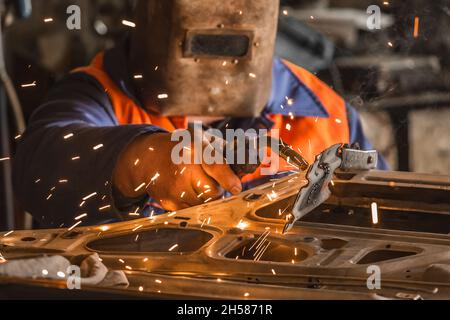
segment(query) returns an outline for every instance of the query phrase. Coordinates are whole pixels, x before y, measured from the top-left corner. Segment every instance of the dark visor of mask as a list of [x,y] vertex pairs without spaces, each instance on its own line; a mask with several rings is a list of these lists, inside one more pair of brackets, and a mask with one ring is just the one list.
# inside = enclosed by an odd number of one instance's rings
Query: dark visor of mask
[[188,33],[185,44],[184,57],[199,57],[208,58],[227,57],[240,59],[245,58],[249,55],[251,47],[251,38],[250,34],[211,34],[200,32]]

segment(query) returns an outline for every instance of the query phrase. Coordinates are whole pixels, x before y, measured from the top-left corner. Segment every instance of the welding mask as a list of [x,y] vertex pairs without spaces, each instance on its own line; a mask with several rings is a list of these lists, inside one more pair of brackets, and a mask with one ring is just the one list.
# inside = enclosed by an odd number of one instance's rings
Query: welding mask
[[215,0],[143,0],[138,2],[135,21],[137,26],[133,31],[129,59],[133,75],[140,74],[134,80],[141,100],[148,110],[167,116],[215,116],[248,117],[259,115],[268,101],[271,92],[272,74],[272,63],[275,43],[279,6],[279,0],[231,0],[222,2]]

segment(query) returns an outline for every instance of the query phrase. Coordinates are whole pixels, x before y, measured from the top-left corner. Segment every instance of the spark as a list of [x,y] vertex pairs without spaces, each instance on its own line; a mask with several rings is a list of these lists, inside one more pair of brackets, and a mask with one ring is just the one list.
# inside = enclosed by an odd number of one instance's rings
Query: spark
[[0,162],[5,161],[11,160],[10,159],[10,157],[3,157],[5,158],[0,158]]
[[17,140],[21,138],[22,136],[23,135],[19,134],[13,138],[16,140]]
[[79,207],[83,207],[86,201],[82,201],[79,206]]
[[143,286],[139,286],[139,289],[137,289],[141,292],[143,292],[144,289]]
[[200,187],[201,186],[201,182],[200,179],[197,183],[197,187]]
[[211,221],[211,217],[208,217],[207,224],[209,225]]
[[310,18],[312,20],[314,20],[314,16],[311,15]]
[[141,74],[136,74],[138,75],[134,75],[134,79],[142,79],[143,77],[143,75]]
[[239,220],[241,221],[237,224],[236,228],[243,230],[244,230],[248,227],[248,223],[242,220]]
[[297,256],[298,254],[298,249],[296,248],[294,248],[294,255]]
[[75,135],[72,133],[65,135],[63,138],[66,140],[71,138]]
[[158,174],[157,172],[151,179],[150,183],[152,183],[156,181],[160,176],[159,172]]
[[103,144],[99,144],[95,146],[94,145],[93,150],[97,150],[105,146]]
[[137,166],[139,164],[140,160],[141,159],[136,159],[135,163],[134,161],[134,166]]
[[198,198],[202,197],[204,194],[205,193],[201,193],[196,197]]
[[223,279],[217,278],[217,282],[219,282],[219,283],[223,281],[221,280]]
[[287,123],[286,126],[286,130],[291,131],[291,127],[292,129],[291,124]]
[[63,184],[64,183],[68,183],[68,180],[66,179],[62,179],[58,181],[59,183]]
[[171,217],[176,215],[178,213],[175,211],[173,212],[169,214],[168,213],[168,217]]
[[49,274],[49,273],[47,269],[43,269],[42,272],[43,275],[46,276]]
[[57,274],[57,276],[61,278],[65,278],[65,273],[61,271],[58,271]]
[[373,224],[378,224],[379,220],[378,219],[378,207],[376,202],[373,202],[371,205],[372,220]]
[[249,73],[249,76],[252,78],[256,78],[256,74],[252,73]]
[[31,87],[35,87],[37,85],[35,80],[34,82],[26,84],[22,84],[21,87],[24,88]]
[[250,293],[246,292],[244,295],[244,297],[249,297],[250,295]]
[[201,226],[202,229],[207,219],[205,218],[202,223]]
[[84,201],[85,201],[97,195],[97,192],[95,192],[93,193],[88,195],[81,199]]
[[76,156],[70,159],[73,161],[81,159],[80,158],[80,156]]
[[157,279],[154,281],[159,284],[163,283],[162,282],[161,280]]
[[111,205],[106,205],[104,206],[99,208],[98,210],[101,211],[111,208]]
[[87,216],[87,213],[85,213],[80,215],[76,217],[75,216],[75,220],[79,220]]
[[388,6],[389,4],[389,2],[388,1],[384,1],[383,4],[383,5]]
[[52,196],[52,194],[49,194],[46,199],[47,200],[49,200]]
[[163,99],[167,99],[168,98],[168,94],[162,93],[164,94],[159,94],[157,97],[162,100]]
[[70,231],[74,229],[76,227],[82,223],[82,221],[79,221],[76,223],[67,230]]
[[393,47],[393,43],[389,41],[388,44],[388,46]]
[[272,272],[275,276],[276,274],[276,273],[274,269],[271,269]]
[[136,26],[137,25],[133,22],[128,20],[123,19],[125,20],[122,20],[122,24],[129,27],[135,28]]
[[208,199],[203,202],[206,203],[214,199],[210,197],[209,199],[208,197]]
[[143,227],[143,225],[140,225],[136,227],[132,230],[134,232]]
[[182,192],[180,196],[180,198],[183,198],[185,196],[186,192]]
[[46,23],[53,22],[54,21],[53,18],[45,18],[44,21]]
[[284,9],[286,10],[283,10],[283,15],[287,16],[288,14],[288,10]]
[[108,226],[101,226],[100,229],[101,231],[105,232],[109,230],[111,228]]
[[147,262],[148,260],[148,258],[144,258],[143,261],[143,262]]
[[154,151],[155,149],[151,147],[149,147],[148,150],[150,151]]
[[173,245],[172,247],[170,247],[168,251],[170,252],[174,250],[174,249],[178,247],[178,244]]
[[341,124],[342,122],[342,120],[337,118],[335,120],[336,123]]
[[126,269],[131,270],[133,269],[129,266],[125,266]]
[[294,120],[294,114],[291,112],[288,113],[288,114],[291,120]]
[[3,237],[7,237],[8,236],[14,232],[14,230],[12,230],[8,232],[3,235]]
[[123,264],[126,262],[122,259],[119,259],[117,260]]
[[144,186],[145,188],[146,183],[143,183],[139,185],[134,191],[137,192],[143,188]]
[[417,38],[419,34],[419,17],[416,16],[414,19],[414,38]]

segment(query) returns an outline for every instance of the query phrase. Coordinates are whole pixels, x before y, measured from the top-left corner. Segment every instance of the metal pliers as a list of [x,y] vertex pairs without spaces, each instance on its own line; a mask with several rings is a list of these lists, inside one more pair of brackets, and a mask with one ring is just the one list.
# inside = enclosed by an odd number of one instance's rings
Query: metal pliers
[[335,172],[338,168],[344,171],[355,170],[369,170],[377,168],[378,154],[376,150],[366,151],[359,150],[359,146],[352,146],[337,144],[325,150],[315,158],[315,162],[309,167],[306,176],[308,183],[301,188],[294,204],[292,214],[287,216],[287,222],[283,230],[283,234],[290,230],[297,221],[326,201],[330,197],[331,193],[329,186],[332,181]]

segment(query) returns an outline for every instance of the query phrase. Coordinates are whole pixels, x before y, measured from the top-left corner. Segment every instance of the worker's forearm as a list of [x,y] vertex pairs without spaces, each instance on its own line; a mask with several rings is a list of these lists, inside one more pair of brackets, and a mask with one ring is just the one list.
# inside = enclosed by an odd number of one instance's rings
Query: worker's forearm
[[156,127],[150,126],[125,126],[95,127],[77,124],[60,127],[56,126],[31,128],[24,136],[19,145],[14,161],[14,181],[16,193],[24,207],[46,226],[59,226],[63,223],[66,227],[75,222],[74,218],[81,214],[89,214],[85,222],[94,223],[116,217],[116,210],[112,192],[112,176],[116,161],[124,148],[140,134],[157,131]]

